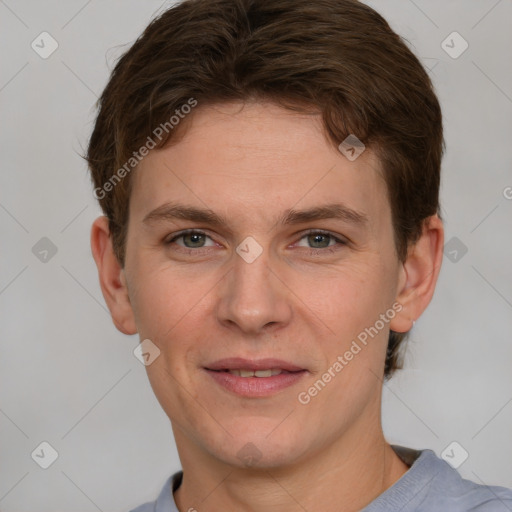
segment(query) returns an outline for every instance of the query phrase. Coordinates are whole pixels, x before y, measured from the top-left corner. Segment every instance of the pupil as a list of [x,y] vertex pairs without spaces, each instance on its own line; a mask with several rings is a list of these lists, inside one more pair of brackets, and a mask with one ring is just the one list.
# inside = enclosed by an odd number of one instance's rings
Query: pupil
[[[327,247],[329,243],[329,235],[317,234],[315,235],[310,235],[310,243],[314,244],[319,243],[321,244],[321,247]],[[322,238],[324,243],[322,244]],[[318,246],[314,247],[318,249]]]
[[201,246],[202,239],[203,235],[199,234],[188,234],[187,236],[186,234],[185,240],[188,236],[190,242],[193,246],[197,246],[197,245]]

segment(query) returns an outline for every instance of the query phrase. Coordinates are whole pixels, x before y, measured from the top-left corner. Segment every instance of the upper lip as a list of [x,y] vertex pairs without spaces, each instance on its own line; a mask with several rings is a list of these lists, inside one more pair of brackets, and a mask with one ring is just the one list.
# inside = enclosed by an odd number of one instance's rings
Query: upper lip
[[213,370],[233,370],[238,369],[251,370],[280,369],[291,372],[304,370],[304,369],[288,362],[274,358],[254,359],[249,359],[238,357],[232,357],[218,360],[205,366],[206,369]]

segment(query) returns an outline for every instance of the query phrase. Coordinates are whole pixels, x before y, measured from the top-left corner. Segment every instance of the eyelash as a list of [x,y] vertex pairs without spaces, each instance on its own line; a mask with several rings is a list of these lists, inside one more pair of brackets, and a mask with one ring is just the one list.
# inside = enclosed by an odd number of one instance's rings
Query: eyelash
[[[347,242],[334,235],[334,234],[328,231],[311,229],[301,235],[299,241],[311,235],[321,235],[329,237],[338,244],[335,246],[330,246],[323,248],[309,248],[309,253],[312,255],[317,255],[320,253],[326,254],[324,253],[333,254],[342,248],[339,246],[346,246]],[[181,232],[173,236],[171,239],[164,241],[164,245],[170,245],[179,239],[187,235],[203,235],[211,239],[211,238],[208,234],[200,230],[190,229]],[[190,255],[195,254],[195,255],[200,254],[206,249],[207,253],[212,247],[189,248],[180,246],[179,251]]]

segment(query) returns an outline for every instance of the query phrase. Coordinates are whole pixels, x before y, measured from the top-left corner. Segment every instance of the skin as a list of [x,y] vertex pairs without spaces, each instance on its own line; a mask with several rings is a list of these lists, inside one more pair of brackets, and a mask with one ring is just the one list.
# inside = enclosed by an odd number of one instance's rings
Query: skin
[[[272,104],[256,103],[198,106],[187,119],[183,138],[161,150],[151,151],[135,171],[130,207],[125,267],[121,268],[113,252],[106,219],[100,216],[92,225],[91,248],[98,268],[101,287],[116,327],[125,334],[139,333],[140,340],[150,339],[162,352],[147,368],[150,383],[172,425],[185,477],[174,497],[180,510],[216,511],[221,510],[268,511],[322,510],[326,512],[360,510],[400,478],[408,469],[384,439],[380,418],[383,368],[389,331],[407,332],[431,300],[442,260],[443,228],[437,215],[427,220],[422,236],[402,264],[396,254],[390,208],[377,157],[369,148],[352,163],[325,138],[319,116],[298,114]],[[299,383],[266,398],[240,397],[219,386],[202,368],[216,360],[231,356],[283,359],[308,370]],[[305,406],[296,397],[316,382],[364,329],[371,326],[397,301],[403,309]],[[338,202],[364,215],[368,221],[360,225],[341,219],[310,220],[293,226],[276,222],[289,209],[301,210]],[[147,214],[168,201],[208,209],[225,218],[228,224],[217,226],[197,221],[172,219],[143,223]],[[249,264],[235,252],[236,247],[249,235],[262,247],[263,253]],[[236,454],[249,442],[258,449],[250,467]],[[192,228],[205,232],[206,238],[185,237],[165,244],[182,230]],[[307,230],[325,230],[346,243],[340,244],[333,238],[308,236]]]

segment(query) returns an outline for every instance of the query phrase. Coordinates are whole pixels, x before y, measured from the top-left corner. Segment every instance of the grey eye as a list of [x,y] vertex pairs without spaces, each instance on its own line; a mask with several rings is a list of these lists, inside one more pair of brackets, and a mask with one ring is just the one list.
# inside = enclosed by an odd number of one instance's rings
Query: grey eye
[[188,233],[180,236],[183,240],[186,247],[191,248],[203,247],[205,243],[206,236],[202,234],[196,233]]
[[329,246],[332,237],[328,234],[316,233],[317,234],[313,234],[307,235],[308,243],[310,243],[312,248],[324,248]]

